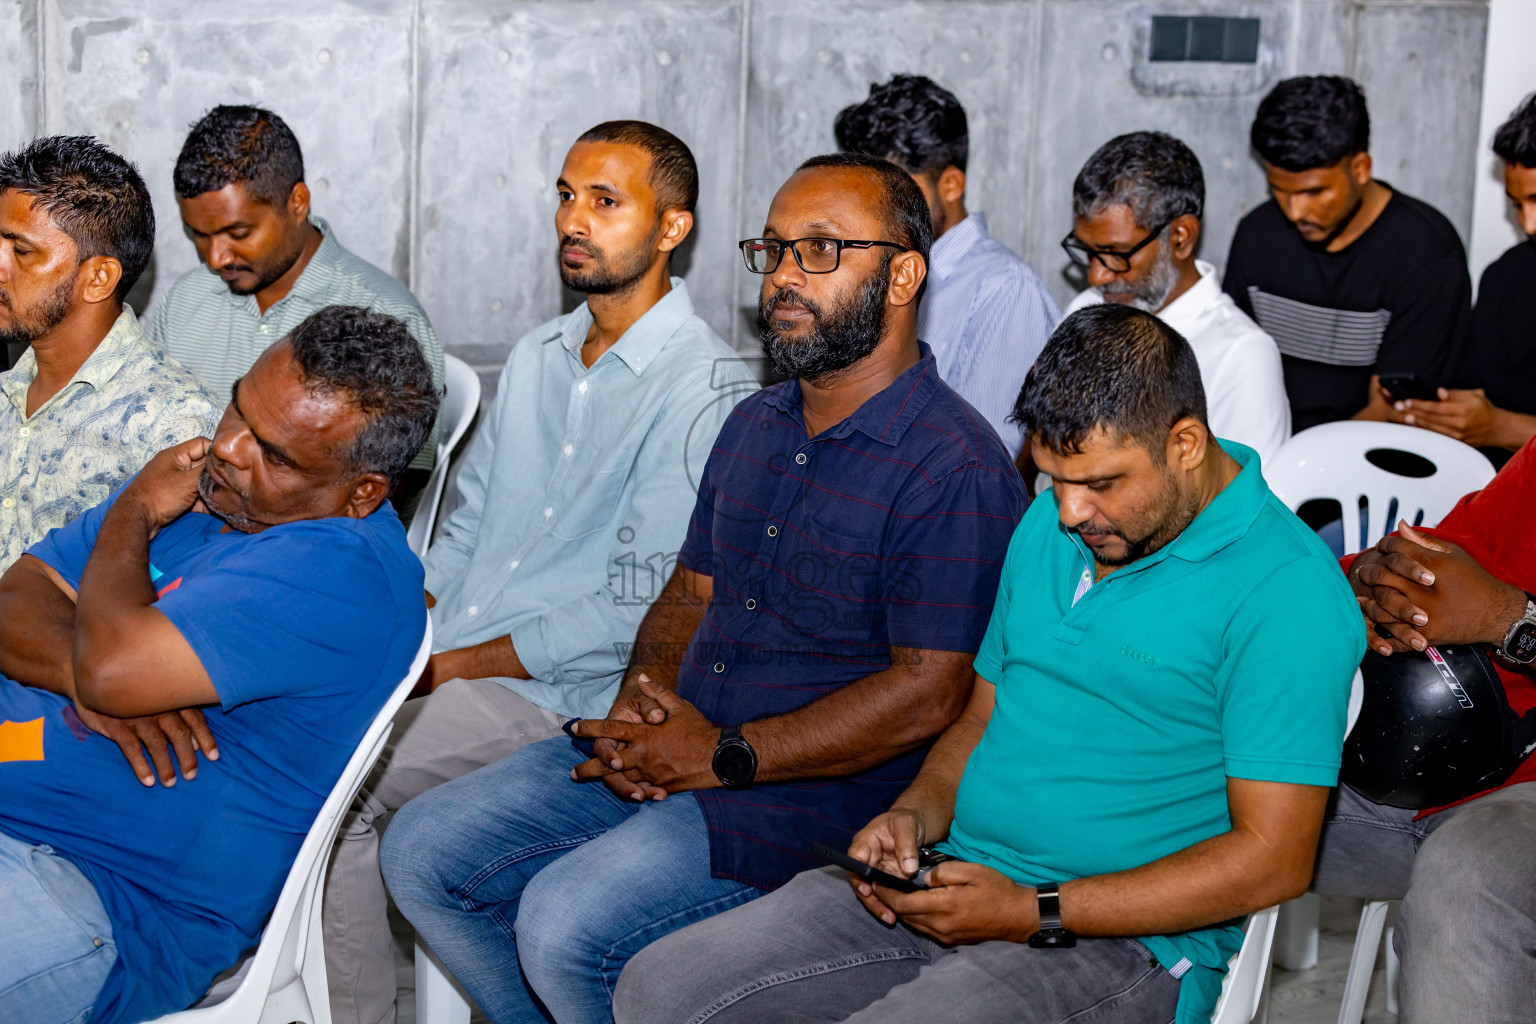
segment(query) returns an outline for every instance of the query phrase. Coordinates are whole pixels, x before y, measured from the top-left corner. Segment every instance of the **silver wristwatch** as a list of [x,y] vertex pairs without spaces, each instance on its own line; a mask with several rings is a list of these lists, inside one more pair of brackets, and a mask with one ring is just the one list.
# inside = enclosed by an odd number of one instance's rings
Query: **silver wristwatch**
[[1527,602],[1523,616],[1511,625],[1500,648],[1500,652],[1508,661],[1524,666],[1536,661],[1536,595],[1527,593]]

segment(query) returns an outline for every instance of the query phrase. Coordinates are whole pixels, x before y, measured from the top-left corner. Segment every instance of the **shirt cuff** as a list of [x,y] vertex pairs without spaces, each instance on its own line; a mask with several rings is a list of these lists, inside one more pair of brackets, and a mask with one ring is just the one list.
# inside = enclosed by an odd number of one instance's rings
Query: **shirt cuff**
[[541,617],[532,617],[510,629],[509,636],[517,658],[532,679],[551,684],[559,683],[558,668],[541,635]]

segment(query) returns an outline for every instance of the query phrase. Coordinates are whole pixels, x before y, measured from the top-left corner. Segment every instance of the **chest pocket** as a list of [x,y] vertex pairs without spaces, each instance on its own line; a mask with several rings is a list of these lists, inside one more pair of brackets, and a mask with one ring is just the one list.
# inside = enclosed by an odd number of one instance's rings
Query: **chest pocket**
[[[824,509],[792,518],[790,527],[793,543],[781,549],[778,568],[789,578],[780,577],[780,585],[786,588],[781,604],[798,630],[814,637],[834,638],[862,643],[883,642],[885,615],[885,566],[882,556],[882,539],[874,530],[884,530],[883,520],[857,524],[841,520]],[[866,524],[872,533],[858,532]]]
[[621,497],[628,472],[628,465],[601,470],[586,477],[550,526],[552,535],[564,540],[578,540],[616,521],[615,530],[623,526],[622,520],[629,503]]

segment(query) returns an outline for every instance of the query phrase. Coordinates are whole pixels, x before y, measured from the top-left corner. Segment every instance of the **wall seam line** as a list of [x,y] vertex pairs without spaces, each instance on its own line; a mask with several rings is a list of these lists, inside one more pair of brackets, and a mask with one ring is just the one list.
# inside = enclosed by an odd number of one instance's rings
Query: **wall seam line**
[[421,91],[420,86],[420,52],[422,13],[422,0],[412,0],[410,107],[408,151],[408,177],[406,278],[408,286],[413,295],[420,292],[419,259],[420,152]]
[[[738,104],[738,131],[736,150],[737,159],[734,210],[734,217],[731,229],[733,233],[742,230],[746,188],[746,150],[751,51],[751,29],[753,10],[753,0],[742,0],[741,57]],[[738,308],[738,285],[734,274],[729,282],[728,307],[730,311],[730,333],[729,342],[733,350],[740,351],[740,312]]]
[[47,117],[46,88],[47,68],[46,59],[47,49],[46,0],[35,0],[35,20],[37,36],[36,49],[36,60],[37,64],[36,81],[37,94],[35,103],[36,137],[43,137],[47,135]]
[[1042,104],[1041,85],[1043,73],[1045,22],[1046,15],[1045,0],[1036,0],[1036,21],[1033,78],[1031,102],[1031,113],[1025,171],[1025,186],[1024,235],[1019,251],[1033,255],[1032,248],[1036,201],[1034,189],[1037,162],[1036,155],[1039,151],[1039,130]]

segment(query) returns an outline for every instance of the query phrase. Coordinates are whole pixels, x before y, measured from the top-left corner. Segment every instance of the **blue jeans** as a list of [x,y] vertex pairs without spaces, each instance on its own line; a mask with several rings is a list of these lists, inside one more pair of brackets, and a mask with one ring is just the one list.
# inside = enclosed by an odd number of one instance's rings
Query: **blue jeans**
[[0,935],[0,1020],[44,1024],[82,1024],[89,1020],[97,995],[117,955],[107,914],[92,884],[74,865],[45,845],[30,845],[0,832]]
[[490,1018],[498,1024],[612,1022],[612,994],[627,960],[655,939],[746,902],[761,893],[750,886],[711,876],[708,833],[697,799],[687,793],[643,805],[622,801],[599,783],[571,783],[569,771],[584,758],[565,737],[530,745],[491,765],[432,789],[404,805],[386,830],[379,855],[383,876],[400,910]]

